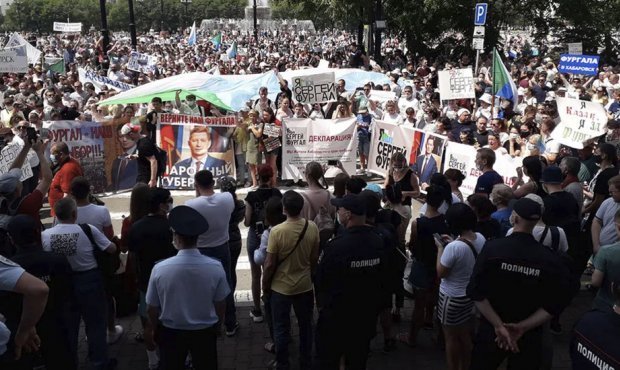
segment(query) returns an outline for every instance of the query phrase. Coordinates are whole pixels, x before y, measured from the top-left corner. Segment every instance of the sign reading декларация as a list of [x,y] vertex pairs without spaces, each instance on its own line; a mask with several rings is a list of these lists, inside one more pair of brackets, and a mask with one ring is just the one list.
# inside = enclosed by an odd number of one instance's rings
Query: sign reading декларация
[[568,73],[582,75],[596,75],[598,72],[599,56],[595,55],[585,55],[563,54],[560,58],[560,62],[558,66],[559,72],[564,73]]

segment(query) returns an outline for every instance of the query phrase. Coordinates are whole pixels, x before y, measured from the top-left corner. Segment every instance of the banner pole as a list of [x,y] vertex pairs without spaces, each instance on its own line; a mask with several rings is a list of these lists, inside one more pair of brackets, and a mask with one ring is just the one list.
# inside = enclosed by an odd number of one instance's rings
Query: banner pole
[[492,63],[492,85],[491,90],[492,94],[491,105],[491,120],[494,119],[494,112],[496,96],[495,85],[496,71],[495,64],[496,50],[497,49],[493,48]]

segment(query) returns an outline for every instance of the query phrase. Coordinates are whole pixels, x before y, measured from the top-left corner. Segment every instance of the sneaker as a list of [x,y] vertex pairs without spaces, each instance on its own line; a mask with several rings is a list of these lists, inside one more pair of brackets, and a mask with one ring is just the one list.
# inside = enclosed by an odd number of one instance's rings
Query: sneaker
[[123,327],[119,325],[114,326],[114,331],[108,331],[107,334],[107,343],[109,344],[113,344],[117,342],[121,337],[124,331]]
[[259,323],[263,322],[264,318],[261,310],[252,309],[249,314],[250,316],[253,320],[253,322],[258,323]]
[[239,327],[239,322],[236,322],[233,327],[234,328],[229,329],[226,329],[226,336],[231,337],[235,335]]

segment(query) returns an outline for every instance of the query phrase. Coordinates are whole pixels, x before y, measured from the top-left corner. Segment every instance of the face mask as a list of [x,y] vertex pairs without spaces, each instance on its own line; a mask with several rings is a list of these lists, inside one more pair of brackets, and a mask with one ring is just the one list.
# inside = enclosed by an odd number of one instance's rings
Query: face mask
[[196,102],[194,101],[187,101],[188,106],[192,108],[196,106]]
[[340,215],[341,214],[337,213],[337,220],[339,224],[344,226],[345,225],[348,223],[348,217],[340,217]]
[[50,154],[50,161],[55,164],[56,162],[57,164],[57,160],[56,155],[52,154]]
[[51,98],[50,98],[46,100],[48,101],[47,102],[50,104],[55,104],[55,99]]
[[510,138],[513,139],[517,139],[519,136],[519,134],[515,133],[510,133]]
[[598,164],[602,163],[602,156],[600,155],[594,155],[593,158],[596,164]]
[[540,113],[536,113],[535,118],[534,120],[539,123],[540,123],[542,119],[542,115]]
[[515,219],[514,214],[511,214],[509,218],[510,225],[514,226],[515,222]]
[[520,136],[523,138],[527,138],[529,136],[530,132],[528,131],[521,131]]

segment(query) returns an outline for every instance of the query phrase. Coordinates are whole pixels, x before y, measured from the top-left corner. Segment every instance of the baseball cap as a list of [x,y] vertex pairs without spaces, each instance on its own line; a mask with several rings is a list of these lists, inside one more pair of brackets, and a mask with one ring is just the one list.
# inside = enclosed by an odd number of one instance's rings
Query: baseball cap
[[15,191],[17,185],[20,180],[22,173],[21,169],[17,168],[14,168],[5,173],[0,175],[0,194],[9,194]]
[[514,212],[522,218],[526,220],[533,221],[537,221],[541,219],[542,211],[540,204],[535,201],[531,199],[525,198],[521,198],[515,202],[513,208]]
[[182,205],[175,207],[170,211],[168,216],[171,229],[176,233],[185,236],[197,236],[202,234],[208,230],[209,226],[207,221],[199,212],[188,206]]
[[562,173],[561,169],[557,166],[549,166],[544,169],[544,170],[541,177],[541,182],[543,183],[556,184],[562,183],[563,179],[562,178]]
[[354,214],[359,215],[364,215],[366,211],[366,204],[365,200],[360,195],[354,194],[348,194],[341,198],[334,198],[330,201],[333,206],[340,207],[350,211]]

